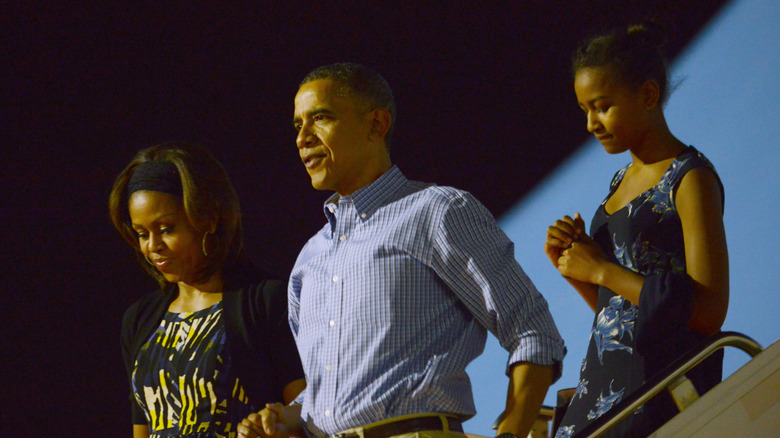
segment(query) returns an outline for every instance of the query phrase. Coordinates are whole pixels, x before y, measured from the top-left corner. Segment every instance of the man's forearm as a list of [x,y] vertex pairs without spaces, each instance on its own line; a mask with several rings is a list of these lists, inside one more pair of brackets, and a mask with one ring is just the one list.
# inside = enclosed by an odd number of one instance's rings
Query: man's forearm
[[552,366],[540,366],[525,362],[514,365],[511,371],[505,411],[498,428],[498,434],[509,432],[520,438],[525,438],[533,426],[549,387],[552,382],[553,370]]

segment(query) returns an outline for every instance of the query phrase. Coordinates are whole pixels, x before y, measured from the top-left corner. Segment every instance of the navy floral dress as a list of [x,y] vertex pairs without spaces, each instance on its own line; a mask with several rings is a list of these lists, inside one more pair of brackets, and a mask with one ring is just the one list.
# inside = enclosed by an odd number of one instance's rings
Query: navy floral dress
[[[630,165],[623,168],[613,178],[609,193],[596,212],[591,225],[591,236],[614,262],[645,277],[639,307],[604,287],[599,287],[597,308],[586,356],[582,363],[580,379],[571,402],[556,434],[556,438],[572,437],[590,423],[603,415],[670,362],[702,340],[701,336],[687,329],[686,325],[690,316],[692,283],[686,272],[682,225],[674,204],[674,191],[685,174],[692,169],[704,167],[716,172],[710,162],[693,147],[687,147],[672,163],[656,185],[611,215],[606,213],[605,204],[618,187]],[[664,392],[609,432],[606,436],[623,437],[646,436],[677,413],[668,393]],[[701,394],[719,382],[721,377],[722,353],[710,357],[688,375]]]

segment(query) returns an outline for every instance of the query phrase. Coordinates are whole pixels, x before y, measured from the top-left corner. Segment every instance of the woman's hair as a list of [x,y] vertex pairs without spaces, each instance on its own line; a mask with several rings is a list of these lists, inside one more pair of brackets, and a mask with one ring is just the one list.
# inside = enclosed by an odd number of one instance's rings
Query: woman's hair
[[180,177],[183,208],[188,219],[195,229],[205,234],[210,223],[215,222],[217,226],[213,237],[208,238],[208,264],[198,272],[195,280],[199,282],[206,281],[214,275],[235,264],[244,261],[243,238],[240,207],[238,198],[225,170],[209,151],[197,145],[181,142],[174,142],[157,145],[140,151],[119,175],[114,184],[109,197],[109,213],[114,226],[135,251],[140,264],[160,285],[164,289],[171,285],[156,268],[148,263],[140,249],[137,235],[131,225],[128,208],[129,197],[127,186],[138,166],[146,162],[169,163],[175,166]]
[[572,73],[575,77],[580,70],[590,68],[605,68],[610,70],[616,80],[621,81],[632,88],[637,89],[648,80],[654,80],[659,86],[659,102],[664,103],[670,92],[666,59],[662,50],[666,40],[659,24],[652,22],[645,22],[591,38],[581,44],[572,59]]

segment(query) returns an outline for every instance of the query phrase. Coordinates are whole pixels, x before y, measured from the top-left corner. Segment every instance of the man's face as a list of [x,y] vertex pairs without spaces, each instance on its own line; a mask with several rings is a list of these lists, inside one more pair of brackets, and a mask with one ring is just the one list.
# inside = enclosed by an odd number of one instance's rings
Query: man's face
[[335,191],[343,196],[350,195],[356,190],[372,182],[375,177],[369,170],[366,164],[375,160],[371,159],[377,148],[370,142],[371,116],[362,111],[351,93],[338,95],[339,86],[330,79],[320,79],[302,85],[295,98],[294,125],[298,133],[296,141],[300,156],[312,181],[314,189]]

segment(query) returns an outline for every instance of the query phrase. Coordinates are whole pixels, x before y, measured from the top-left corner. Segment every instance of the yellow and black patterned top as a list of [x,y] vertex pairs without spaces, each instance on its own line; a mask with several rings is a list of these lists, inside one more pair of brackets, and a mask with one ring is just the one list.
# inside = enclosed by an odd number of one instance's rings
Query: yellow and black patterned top
[[227,348],[221,302],[200,311],[184,313],[166,313],[159,326],[137,354],[132,377],[132,384],[136,400],[146,414],[151,438],[178,437],[197,438],[236,437],[236,425],[252,411],[247,395],[235,372],[231,370],[231,355]]

